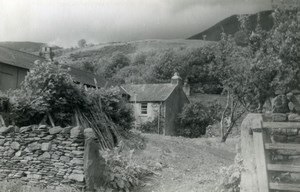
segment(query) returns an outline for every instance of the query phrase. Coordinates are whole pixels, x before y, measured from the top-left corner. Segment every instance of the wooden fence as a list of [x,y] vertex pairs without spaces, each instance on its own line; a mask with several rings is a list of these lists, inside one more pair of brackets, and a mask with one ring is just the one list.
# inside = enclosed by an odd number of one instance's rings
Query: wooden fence
[[264,121],[262,115],[258,114],[251,114],[247,116],[242,125],[242,142],[242,154],[244,161],[245,170],[242,172],[241,191],[244,192],[251,192],[249,191],[258,192],[281,191],[300,191],[300,184],[279,182],[272,181],[271,176],[271,172],[283,172],[300,173],[300,165],[295,165],[288,162],[272,162],[271,157],[272,150],[293,150],[300,151],[300,144],[292,143],[286,143],[274,142],[270,134],[275,130],[279,129],[283,130],[294,129],[300,129],[300,122],[276,122]]

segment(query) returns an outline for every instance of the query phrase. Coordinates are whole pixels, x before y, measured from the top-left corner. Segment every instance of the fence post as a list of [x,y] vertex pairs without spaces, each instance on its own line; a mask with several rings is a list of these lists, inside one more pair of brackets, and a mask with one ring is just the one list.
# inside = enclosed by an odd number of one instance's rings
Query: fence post
[[253,140],[254,148],[256,163],[256,167],[257,177],[259,189],[260,192],[269,192],[269,180],[267,170],[267,162],[269,161],[269,157],[265,149],[265,143],[267,139],[267,135],[268,131],[262,127],[262,120],[256,119],[255,119],[253,123],[256,126],[252,128],[253,132]]

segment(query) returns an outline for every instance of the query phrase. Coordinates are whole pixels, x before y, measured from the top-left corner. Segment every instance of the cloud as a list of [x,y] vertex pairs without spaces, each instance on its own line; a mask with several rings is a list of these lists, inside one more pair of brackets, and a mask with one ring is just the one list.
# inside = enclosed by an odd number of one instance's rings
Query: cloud
[[194,34],[198,33],[224,18],[233,14],[247,13],[251,13],[270,8],[270,0],[163,0],[29,0],[25,1],[21,0],[0,0],[0,7],[2,8],[0,12],[0,41],[37,41],[49,43],[57,43],[62,46],[68,46],[75,45],[78,40],[84,38],[89,42],[126,41],[142,39],[165,38],[169,39],[174,38],[186,38]]

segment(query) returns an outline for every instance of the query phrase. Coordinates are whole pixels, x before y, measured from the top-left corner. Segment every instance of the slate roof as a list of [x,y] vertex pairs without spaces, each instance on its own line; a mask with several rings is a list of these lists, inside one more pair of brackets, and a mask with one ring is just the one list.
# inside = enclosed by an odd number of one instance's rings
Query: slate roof
[[136,100],[138,102],[158,102],[165,101],[170,95],[174,90],[177,86],[174,84],[169,84],[171,83],[167,84],[128,84],[121,86],[131,97],[130,96],[130,101],[133,102],[135,101],[135,93],[137,97]]
[[[26,69],[30,69],[34,67],[34,63],[36,60],[45,61],[45,59],[41,57],[31,54],[16,50],[0,46],[0,62],[22,68]],[[69,72],[72,77],[74,81],[80,82],[80,83],[92,86],[95,86],[94,79],[95,78],[99,87],[104,87],[107,83],[103,76],[101,77],[93,74],[67,65],[62,65],[68,68],[69,68]]]

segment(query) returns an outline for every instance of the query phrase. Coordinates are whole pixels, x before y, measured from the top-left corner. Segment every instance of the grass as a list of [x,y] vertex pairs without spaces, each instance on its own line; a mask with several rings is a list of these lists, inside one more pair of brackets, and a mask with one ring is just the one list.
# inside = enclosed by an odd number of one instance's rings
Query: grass
[[24,185],[21,181],[4,181],[0,182],[0,191],[3,192],[80,192],[79,190],[68,186],[59,186],[55,189],[45,188],[37,187],[28,185]]

